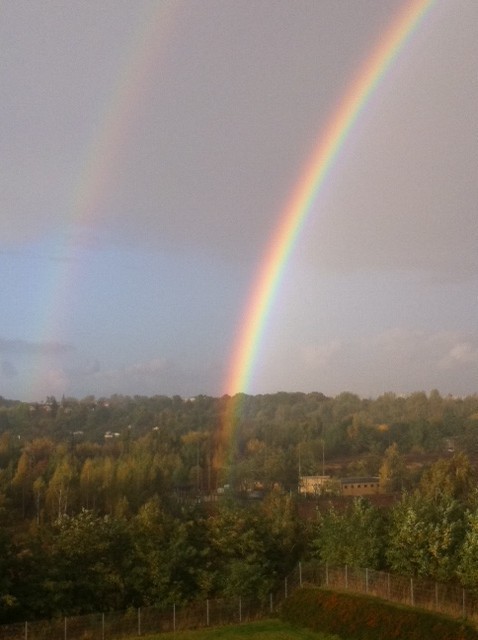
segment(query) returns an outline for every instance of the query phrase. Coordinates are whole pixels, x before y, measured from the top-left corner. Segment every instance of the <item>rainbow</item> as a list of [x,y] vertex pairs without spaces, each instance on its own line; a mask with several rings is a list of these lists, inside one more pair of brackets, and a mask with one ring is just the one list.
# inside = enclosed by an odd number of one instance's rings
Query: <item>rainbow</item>
[[[155,4],[138,18],[138,26],[130,42],[125,64],[113,82],[108,99],[100,106],[96,127],[92,127],[90,139],[86,142],[80,171],[72,192],[71,201],[62,226],[53,237],[51,250],[66,266],[62,269],[52,269],[45,291],[43,318],[39,318],[40,342],[48,344],[62,343],[62,328],[65,323],[64,312],[75,289],[75,285],[82,276],[85,268],[85,261],[82,252],[90,246],[100,224],[101,214],[113,190],[118,170],[121,165],[131,128],[137,117],[141,102],[144,97],[167,48],[174,24],[183,5],[176,0],[165,0]],[[45,398],[45,389],[50,389],[49,393],[56,393],[65,383],[61,371],[51,371],[47,358],[31,375],[29,395],[39,400]]]
[[391,66],[436,0],[410,0],[400,11],[350,85],[321,136],[304,170],[271,238],[246,307],[243,322],[234,349],[224,391],[224,395],[237,396],[236,401],[229,403],[223,427],[225,441],[229,438],[241,394],[247,393],[268,319],[286,267],[304,224],[334,164],[350,133],[368,102]]

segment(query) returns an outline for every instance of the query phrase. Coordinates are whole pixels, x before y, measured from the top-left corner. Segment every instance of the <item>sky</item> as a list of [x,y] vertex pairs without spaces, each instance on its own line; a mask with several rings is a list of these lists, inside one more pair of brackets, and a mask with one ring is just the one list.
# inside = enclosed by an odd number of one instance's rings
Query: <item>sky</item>
[[[172,395],[222,395],[258,273],[278,223],[319,139],[361,67],[405,3],[399,0],[85,0],[81,2],[5,0],[0,3],[1,81],[0,122],[0,396],[38,402],[49,396]],[[478,393],[478,3],[474,0],[436,0],[389,68],[354,125],[311,208],[283,272],[250,373],[247,392],[319,391],[332,396],[348,390],[363,397],[438,389],[442,394],[465,395]]]

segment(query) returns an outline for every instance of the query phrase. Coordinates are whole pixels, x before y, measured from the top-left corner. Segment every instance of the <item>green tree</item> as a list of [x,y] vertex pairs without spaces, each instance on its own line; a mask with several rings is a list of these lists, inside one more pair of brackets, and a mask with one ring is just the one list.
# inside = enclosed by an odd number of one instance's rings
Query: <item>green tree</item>
[[380,486],[382,491],[389,493],[394,493],[403,490],[407,485],[408,476],[403,458],[399,451],[397,444],[393,443],[385,451],[379,471]]
[[399,502],[392,508],[386,556],[391,570],[400,574],[415,577],[427,577],[442,581],[449,580],[454,574],[457,563],[457,559],[464,535],[464,511],[462,505],[450,496],[439,496],[434,499],[425,498],[418,491],[411,494],[404,494]]
[[212,556],[216,559],[211,576],[213,593],[219,593],[226,596],[241,596],[265,598],[270,591],[275,582],[272,561],[267,556],[267,542],[269,534],[265,521],[255,509],[239,507],[231,503],[224,503],[214,516],[208,519],[209,538]]
[[449,496],[463,502],[467,502],[472,495],[476,484],[476,473],[467,456],[463,452],[455,453],[450,459],[440,459],[424,472],[420,481],[419,488],[420,493],[425,497],[432,499],[437,496],[444,495]]
[[125,522],[105,516],[101,517],[83,509],[77,516],[62,515],[56,522],[50,532],[44,531],[44,545],[48,552],[48,565],[40,585],[45,601],[49,603],[50,615],[83,613],[101,611],[117,610],[125,607],[131,602],[130,575],[135,563],[132,541]]
[[383,564],[385,537],[385,521],[382,513],[363,498],[356,498],[342,513],[333,508],[320,516],[316,535],[312,543],[312,552],[324,563],[328,563],[332,565],[348,565],[353,567],[379,569]]
[[478,590],[478,507],[466,513],[466,531],[463,544],[460,550],[457,568],[457,574],[464,586],[472,590],[476,593]]
[[18,599],[14,594],[14,576],[16,572],[16,563],[15,552],[11,538],[5,529],[1,527],[0,532],[0,623],[5,623],[10,621],[16,614],[19,610],[19,604]]
[[36,523],[39,524],[40,522],[42,510],[42,499],[44,498],[45,492],[46,484],[42,476],[38,476],[33,483],[33,490],[35,501]]
[[136,592],[142,594],[143,604],[167,603],[171,604],[185,602],[198,594],[201,590],[202,566],[210,552],[205,539],[205,529],[203,521],[192,514],[183,513],[183,519],[176,518],[166,511],[158,498],[152,498],[142,507],[132,523],[135,549],[136,565],[133,571],[133,576]]
[[59,461],[49,482],[45,498],[47,507],[52,520],[58,518],[67,513],[70,505],[70,501],[71,487],[74,476],[74,470],[69,459],[66,456]]
[[12,487],[17,505],[19,505],[23,518],[35,513],[36,503],[33,486],[37,478],[44,476],[48,470],[52,456],[55,450],[55,445],[53,441],[45,438],[38,438],[26,443],[20,456],[12,482]]
[[305,532],[297,510],[297,503],[290,493],[283,492],[278,488],[274,488],[265,498],[260,507],[259,515],[265,520],[262,525],[267,532],[265,540],[265,551],[268,565],[273,575],[282,578],[288,574],[304,554],[305,550]]

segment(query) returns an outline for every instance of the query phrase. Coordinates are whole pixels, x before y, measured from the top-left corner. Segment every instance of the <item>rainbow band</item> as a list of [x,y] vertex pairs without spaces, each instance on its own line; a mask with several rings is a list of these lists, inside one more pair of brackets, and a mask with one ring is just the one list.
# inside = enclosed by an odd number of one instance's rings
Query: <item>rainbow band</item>
[[[85,147],[85,154],[78,180],[73,191],[70,206],[65,215],[63,228],[58,230],[53,250],[67,260],[66,268],[54,271],[45,291],[44,317],[39,320],[41,328],[40,342],[51,343],[62,342],[62,309],[66,308],[76,282],[81,278],[85,263],[81,256],[82,249],[88,242],[88,233],[95,235],[95,230],[100,223],[103,209],[113,189],[117,171],[121,165],[122,152],[142,98],[147,93],[151,78],[160,66],[169,36],[183,4],[175,0],[163,0],[154,4],[139,18],[137,30],[129,45],[130,49],[126,64],[112,84],[110,96],[98,113],[98,126],[91,131],[91,140]],[[44,389],[54,381],[48,379],[49,365],[44,363],[38,370],[32,371],[28,394],[36,400],[44,399]],[[55,393],[54,386],[47,394]]]
[[223,394],[233,396],[226,403],[217,439],[216,468],[224,468],[227,457],[233,455],[235,426],[241,412],[241,402],[249,389],[264,332],[283,274],[301,231],[315,201],[349,134],[363,110],[393,62],[436,0],[410,0],[392,23],[371,54],[348,89],[319,141],[311,158],[304,171],[271,239],[246,308],[245,319],[235,346]]
[[[340,103],[318,144],[272,237],[251,295],[246,307],[245,320],[235,347],[224,393],[232,395],[241,392],[247,392],[268,318],[288,260],[296,244],[301,231],[324,182],[356,121],[382,79],[435,0],[411,0],[398,15],[360,71]],[[228,413],[231,419],[233,408]]]

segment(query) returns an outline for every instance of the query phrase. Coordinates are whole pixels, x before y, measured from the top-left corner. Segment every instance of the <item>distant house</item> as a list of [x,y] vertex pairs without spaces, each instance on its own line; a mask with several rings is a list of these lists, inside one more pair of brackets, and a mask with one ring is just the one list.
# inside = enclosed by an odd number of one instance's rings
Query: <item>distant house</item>
[[362,496],[378,494],[380,492],[379,477],[350,477],[340,479],[342,496]]
[[106,439],[119,438],[121,434],[118,432],[114,432],[108,431],[104,434],[104,438]]
[[339,479],[326,475],[317,475],[315,476],[299,476],[299,494],[305,496],[318,496],[326,494],[331,494],[349,496],[363,496],[372,495],[380,493],[379,477],[351,477]]
[[334,479],[333,481],[329,475],[316,475],[312,476],[299,476],[299,494],[306,496],[316,496],[333,491]]

